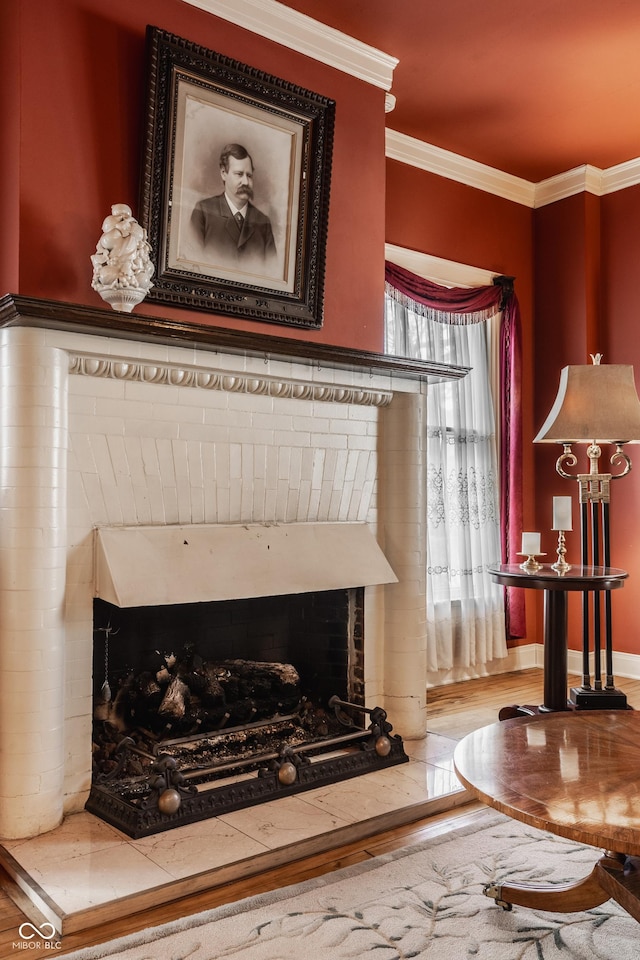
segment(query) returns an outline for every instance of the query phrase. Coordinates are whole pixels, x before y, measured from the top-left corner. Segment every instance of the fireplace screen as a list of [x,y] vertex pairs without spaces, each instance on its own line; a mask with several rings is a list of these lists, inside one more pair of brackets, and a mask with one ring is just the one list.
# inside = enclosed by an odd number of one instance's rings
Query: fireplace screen
[[139,837],[407,760],[400,737],[394,734],[383,710],[364,704],[364,588],[251,599],[122,609],[102,600],[94,601],[94,701],[93,784],[87,808],[131,836]]

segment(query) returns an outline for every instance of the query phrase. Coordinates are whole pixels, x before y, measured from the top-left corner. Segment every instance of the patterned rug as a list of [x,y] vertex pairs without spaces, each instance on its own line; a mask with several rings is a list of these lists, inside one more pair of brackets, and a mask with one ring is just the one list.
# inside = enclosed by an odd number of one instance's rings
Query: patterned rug
[[154,928],[102,946],[69,954],[67,960],[95,960],[106,957],[122,960],[359,960],[370,953],[372,960],[612,960],[636,960],[640,955],[640,925],[611,900],[589,912],[560,915],[515,907],[507,913],[482,894],[485,883],[509,880],[563,882],[587,875],[599,852],[520,824],[489,811],[478,816],[477,824],[319,878]]

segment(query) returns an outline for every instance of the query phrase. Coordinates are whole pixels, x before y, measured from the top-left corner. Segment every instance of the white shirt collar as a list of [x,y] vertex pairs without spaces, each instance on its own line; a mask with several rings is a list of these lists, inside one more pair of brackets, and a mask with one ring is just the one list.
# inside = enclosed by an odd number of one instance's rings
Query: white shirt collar
[[238,208],[230,199],[225,193],[225,198],[234,216],[238,213],[240,213],[244,220],[246,216],[247,203],[242,208]]

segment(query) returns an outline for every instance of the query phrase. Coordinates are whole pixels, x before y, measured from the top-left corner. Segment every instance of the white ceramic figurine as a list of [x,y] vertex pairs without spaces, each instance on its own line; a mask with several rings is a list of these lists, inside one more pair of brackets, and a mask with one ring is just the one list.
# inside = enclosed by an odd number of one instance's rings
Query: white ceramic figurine
[[150,258],[151,248],[147,240],[147,233],[134,218],[130,207],[125,204],[114,204],[111,208],[111,215],[106,217],[102,225],[102,234],[96,246],[96,251],[91,257],[93,268],[92,286],[116,311],[129,312],[143,300],[151,287],[154,268]]

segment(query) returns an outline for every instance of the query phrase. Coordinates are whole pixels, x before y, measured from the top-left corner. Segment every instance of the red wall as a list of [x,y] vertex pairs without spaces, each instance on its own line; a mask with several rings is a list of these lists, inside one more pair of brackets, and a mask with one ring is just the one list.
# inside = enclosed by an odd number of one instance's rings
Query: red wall
[[[536,309],[535,313],[536,393],[534,413],[538,427],[542,425],[555,398],[561,368],[568,364],[590,364],[590,354],[600,352],[605,363],[631,364],[638,370],[640,362],[635,285],[640,248],[637,224],[640,213],[640,188],[634,187],[600,198],[584,193],[536,210],[535,220]],[[635,596],[640,578],[640,554],[638,547],[637,521],[640,505],[640,474],[637,469],[611,487],[611,563],[630,572],[626,587],[612,596],[614,651],[640,654],[640,636],[636,627],[638,617]],[[555,551],[555,536],[550,532],[553,495],[571,495],[574,500],[574,531],[567,535],[567,559],[577,563],[580,553],[577,485],[556,475],[555,460],[561,451],[557,445],[536,445],[536,478],[537,528],[545,531],[547,549]],[[570,646],[577,650],[581,645],[581,618],[579,597],[572,596],[569,607]],[[588,466],[584,448],[575,447],[579,460],[574,470],[586,473]],[[600,468],[604,470],[614,448],[604,448]],[[638,447],[630,446],[627,450],[633,458]]]
[[[599,198],[584,194],[535,210],[384,158],[384,92],[176,0],[54,0],[39,4],[5,0],[0,6],[1,122],[0,195],[3,213],[0,241],[0,291],[103,307],[91,285],[91,262],[102,222],[114,202],[127,202],[137,212],[144,112],[144,36],[147,22],[337,101],[325,291],[325,317],[322,329],[312,331],[142,303],[135,312],[369,350],[381,351],[384,241],[514,277],[523,319],[524,526],[542,531],[549,550],[551,496],[567,492],[554,470],[555,450],[531,444],[553,400],[562,365],[587,362],[588,352],[603,351],[606,361],[638,365],[640,348],[636,334],[635,278],[639,256],[640,187]],[[640,653],[631,583],[640,581],[634,522],[640,502],[640,470],[614,486],[612,508],[612,562],[628,569],[633,581],[615,596],[614,623],[626,626],[616,636],[616,649]],[[529,637],[541,640],[540,606],[528,595]]]
[[19,268],[19,194],[20,172],[20,132],[19,111],[16,107],[16,99],[19,89],[17,82],[20,72],[20,49],[14,38],[19,35],[20,19],[18,6],[8,5],[0,6],[0,128],[1,132],[0,155],[0,208],[3,212],[0,230],[0,288],[0,295],[8,289],[15,290],[18,282]]
[[311,331],[268,323],[239,320],[148,303],[135,308],[137,314],[151,314],[369,350],[383,349],[382,310],[384,276],[384,91],[176,0],[52,0],[42,3],[3,0],[0,30],[11,56],[8,96],[0,103],[0,122],[13,151],[18,150],[2,188],[5,212],[3,249],[14,253],[0,256],[0,291],[104,307],[104,303],[91,288],[91,257],[100,234],[100,225],[114,202],[126,202],[137,212],[144,107],[144,34],[148,22],[273,75],[337,101],[326,271],[324,328]]
[[[589,227],[593,220],[587,216],[587,210],[599,202],[594,196],[581,194],[541,208],[535,212],[536,308],[535,319],[535,378],[534,417],[537,431],[543,424],[556,396],[561,368],[568,364],[583,364],[589,362],[589,352],[605,352],[602,344],[588,346],[587,339],[587,249],[589,245]],[[553,557],[557,544],[557,536],[551,532],[553,496],[572,495],[577,503],[577,491],[574,485],[557,474],[554,464],[561,451],[555,444],[543,444],[535,446],[536,493],[536,528],[542,531],[543,548]],[[567,536],[568,559],[579,558],[580,546],[577,506],[574,506],[575,531]]]
[[[638,229],[640,218],[640,186],[634,186],[602,198],[602,314],[606,326],[605,359],[613,363],[630,364],[634,367],[636,385],[640,391],[640,308],[637,287],[640,258],[640,235]],[[615,592],[612,602],[614,625],[614,649],[640,655],[640,616],[637,603],[640,581],[640,445],[630,445],[627,450],[634,464],[631,474],[612,485],[611,500],[612,564],[629,571],[629,579],[623,590]]]
[[[523,429],[524,521],[525,529],[536,529],[532,438],[534,428],[532,399],[534,394],[533,303],[533,215],[529,208],[390,159],[387,163],[387,199],[386,238],[388,242],[434,256],[515,277],[515,288],[521,308],[523,332]],[[539,640],[540,609],[535,597],[526,592],[528,640]]]

